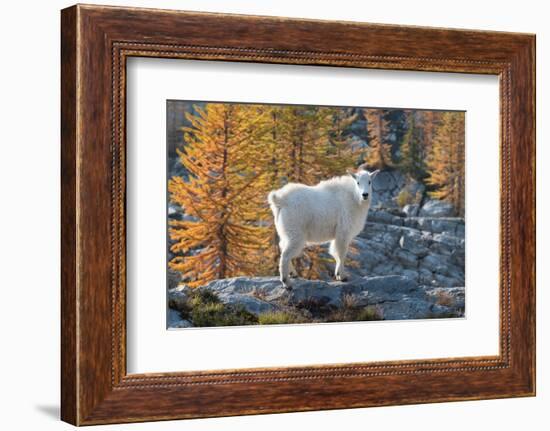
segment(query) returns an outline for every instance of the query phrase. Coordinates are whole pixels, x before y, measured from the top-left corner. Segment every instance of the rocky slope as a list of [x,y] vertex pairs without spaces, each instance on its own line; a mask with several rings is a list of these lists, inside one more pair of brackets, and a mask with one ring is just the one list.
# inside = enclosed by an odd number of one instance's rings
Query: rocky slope
[[[305,321],[332,321],[335,312],[344,309],[352,309],[357,310],[371,307],[372,313],[368,320],[389,320],[416,319],[464,316],[464,287],[428,287],[418,285],[416,281],[405,276],[391,275],[390,276],[358,277],[346,282],[328,282],[296,279],[291,291],[283,288],[279,280],[274,277],[250,278],[240,277],[214,281],[200,289],[213,292],[224,305],[242,307],[249,313],[258,317],[268,314],[280,312],[288,313],[298,311]],[[171,309],[169,317],[169,326],[174,328],[189,327],[194,323],[177,313],[185,310],[192,294],[191,289],[182,286],[169,291],[169,302]]]
[[[463,218],[455,217],[453,207],[441,201],[425,199],[423,186],[407,179],[396,170],[378,174],[374,187],[374,200],[364,230],[353,241],[346,265],[351,280],[345,282],[319,281],[295,279],[292,291],[286,291],[276,277],[252,278],[241,277],[214,281],[200,289],[213,292],[222,304],[232,309],[246,310],[253,321],[271,313],[297,313],[307,321],[333,321],[338,310],[374,310],[374,315],[352,314],[359,320],[388,319],[418,319],[440,317],[459,317],[464,315],[465,255],[465,226]],[[168,326],[172,328],[194,326],[186,312],[192,290],[180,284],[176,275],[170,279]],[[400,207],[398,196],[404,190],[412,197],[406,205]]]

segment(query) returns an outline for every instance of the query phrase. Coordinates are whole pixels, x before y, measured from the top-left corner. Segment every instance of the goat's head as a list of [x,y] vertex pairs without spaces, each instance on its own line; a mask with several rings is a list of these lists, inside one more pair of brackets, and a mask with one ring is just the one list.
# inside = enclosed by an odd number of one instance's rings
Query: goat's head
[[355,172],[348,172],[354,179],[356,183],[356,192],[360,201],[369,201],[372,197],[372,183],[374,179],[379,172],[379,170],[377,170],[370,172],[362,166]]

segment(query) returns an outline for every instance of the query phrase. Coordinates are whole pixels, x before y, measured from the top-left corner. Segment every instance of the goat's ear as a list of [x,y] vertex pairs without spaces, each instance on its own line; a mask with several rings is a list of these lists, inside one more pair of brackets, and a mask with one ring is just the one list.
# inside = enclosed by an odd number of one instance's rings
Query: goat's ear
[[380,171],[381,170],[376,170],[372,172],[371,171],[370,175],[373,180],[376,176]]
[[346,171],[348,175],[349,175],[355,179],[356,179],[356,175],[353,171],[352,169],[348,168]]

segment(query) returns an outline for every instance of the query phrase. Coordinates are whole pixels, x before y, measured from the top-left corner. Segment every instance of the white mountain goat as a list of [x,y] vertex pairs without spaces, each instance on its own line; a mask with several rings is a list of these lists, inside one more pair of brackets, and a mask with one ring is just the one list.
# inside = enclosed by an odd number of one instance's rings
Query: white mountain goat
[[291,259],[299,256],[306,245],[330,242],[329,253],[335,258],[335,279],[342,281],[346,279],[343,268],[348,248],[353,238],[360,233],[364,226],[372,197],[372,181],[379,171],[369,172],[361,166],[357,172],[323,181],[314,186],[294,183],[290,183],[279,189],[269,193],[268,201],[273,212],[276,229],[280,239],[279,245],[281,252],[279,267],[281,281],[286,288],[290,288],[289,273],[296,275]]

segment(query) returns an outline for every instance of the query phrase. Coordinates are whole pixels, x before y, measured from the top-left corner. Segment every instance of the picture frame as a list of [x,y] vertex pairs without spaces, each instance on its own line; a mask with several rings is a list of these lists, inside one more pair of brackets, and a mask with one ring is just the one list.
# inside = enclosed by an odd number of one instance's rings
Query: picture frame
[[[535,35],[526,34],[353,23],[85,5],[75,5],[61,12],[61,227],[62,278],[61,283],[61,419],[75,425],[83,425],[423,403],[528,396],[535,396]],[[260,368],[127,374],[126,277],[126,60],[131,57],[142,57],[400,70],[486,74],[499,76],[500,98],[500,221],[500,243],[499,354],[495,356],[448,357],[435,359]]]

